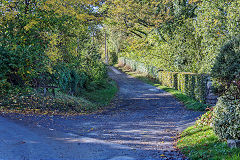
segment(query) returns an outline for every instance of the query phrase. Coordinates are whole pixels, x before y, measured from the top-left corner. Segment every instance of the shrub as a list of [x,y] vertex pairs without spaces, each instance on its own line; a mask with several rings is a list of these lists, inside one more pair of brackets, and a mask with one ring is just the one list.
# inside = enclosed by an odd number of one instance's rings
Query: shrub
[[118,61],[118,57],[116,52],[110,52],[109,55],[110,55],[109,60],[109,64],[112,65],[116,64]]
[[240,140],[240,100],[234,99],[234,97],[227,96],[223,96],[219,98],[217,103],[214,109],[213,116],[214,116],[213,120],[214,128],[215,133],[222,139],[236,139]]
[[57,71],[54,76],[55,81],[56,80],[55,84],[59,87],[62,92],[70,94],[70,93],[75,95],[79,95],[82,89],[84,88],[88,80],[89,82],[89,78],[85,72],[83,71],[72,68],[69,66],[64,66],[63,64],[58,66]]
[[214,81],[215,86],[219,86],[217,90],[221,96],[218,100],[217,104],[214,110],[214,131],[220,138],[225,139],[240,139],[240,36],[226,43],[221,49],[219,54],[216,58],[215,64],[212,69],[211,75]]
[[206,101],[207,91],[207,76],[202,74],[198,74],[188,73],[180,72],[182,73],[178,73],[178,90],[179,90],[185,93],[189,96],[203,103],[207,102]]
[[176,72],[170,72],[164,71],[160,71],[158,75],[158,78],[161,84],[165,86],[172,87],[170,88],[178,89],[178,75],[177,77],[178,73]]
[[214,89],[221,95],[226,93],[226,91],[232,91],[237,94],[235,94],[236,98],[240,98],[240,35],[238,38],[234,38],[234,39],[226,43],[221,49],[219,54],[216,58],[216,60],[211,72],[211,75],[215,84],[216,84],[217,89]]
[[195,95],[195,99],[196,99],[203,103],[206,103],[207,91],[207,78],[208,76],[203,74],[199,74],[195,76],[195,89],[194,91]]

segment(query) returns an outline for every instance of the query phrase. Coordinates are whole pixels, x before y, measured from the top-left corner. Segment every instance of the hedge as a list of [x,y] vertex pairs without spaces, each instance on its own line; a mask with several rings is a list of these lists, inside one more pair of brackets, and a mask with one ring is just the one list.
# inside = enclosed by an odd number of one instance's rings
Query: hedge
[[143,63],[132,60],[127,58],[121,57],[119,59],[119,64],[124,64],[129,67],[134,71],[144,73],[149,76],[158,80],[160,83],[162,85],[176,89],[181,91],[187,95],[203,103],[206,103],[207,92],[207,79],[208,75],[191,73],[183,72],[177,72],[161,71],[157,68],[153,66],[147,65]]

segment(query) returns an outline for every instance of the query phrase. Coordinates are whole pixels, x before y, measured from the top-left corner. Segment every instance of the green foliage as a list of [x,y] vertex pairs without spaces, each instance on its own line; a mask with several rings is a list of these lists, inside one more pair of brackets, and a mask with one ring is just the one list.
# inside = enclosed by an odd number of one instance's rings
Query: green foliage
[[178,73],[174,72],[161,71],[159,72],[158,73],[158,79],[161,84],[165,86],[172,87],[170,88],[178,89],[178,77],[177,79]]
[[157,79],[159,83],[165,86],[173,88],[178,90],[184,93],[194,99],[201,102],[201,103],[205,103],[206,102],[207,90],[207,75],[201,74],[197,74],[181,72],[176,72],[160,71],[155,67],[150,66],[146,65],[143,63],[132,60],[128,58],[124,58],[122,57],[119,59],[119,63],[124,64],[128,67],[133,71],[135,71],[146,74],[147,75],[152,78]]
[[231,91],[231,93],[227,93],[233,95],[233,93],[236,98],[240,98],[240,48],[240,36],[236,37],[238,38],[235,38],[224,45],[223,46],[215,61],[214,65],[212,69],[211,75],[213,79],[218,86],[218,91],[223,91],[218,94],[222,94],[225,92],[233,89],[235,91]]
[[[159,80],[159,79],[151,77],[146,73],[148,72],[140,72],[138,71],[134,72],[130,70],[129,69],[129,68],[125,66],[125,67],[120,63],[119,69],[120,69],[128,74],[145,82],[146,83],[153,85],[165,91],[170,93],[174,96],[180,101],[183,102],[186,108],[192,110],[205,111],[205,110],[207,107],[208,106],[202,103],[201,103],[195,99],[194,99],[182,92],[178,90],[164,86],[161,83]],[[170,72],[163,72],[166,73],[172,73]],[[122,58],[119,59],[123,60]],[[121,62],[122,62],[123,61],[118,61]],[[140,64],[142,64],[141,62]],[[158,83],[160,82],[160,84]]]
[[221,97],[219,98],[215,108],[214,109],[214,130],[217,135],[222,139],[240,139],[240,120],[239,122],[240,116],[240,59],[240,41],[239,37],[237,37],[227,43],[222,47],[220,52],[216,59],[216,60],[212,69],[211,75],[214,81],[215,87]]
[[202,73],[206,70],[210,71],[215,62],[215,57],[218,55],[220,48],[224,43],[226,41],[236,36],[240,33],[237,28],[239,28],[238,23],[235,22],[239,19],[240,14],[238,9],[240,6],[240,1],[223,1],[215,0],[211,1],[205,0],[198,4],[198,8],[196,10],[197,19],[194,24],[198,37],[201,37],[201,46],[202,54],[207,55],[204,58],[201,70]]
[[56,66],[55,71],[56,69],[56,72],[54,76],[54,79],[57,81],[54,83],[58,84],[58,86],[61,90],[63,92],[68,94],[79,95],[81,91],[81,89],[83,89],[87,82],[88,78],[86,74],[83,71],[72,68],[74,67],[66,66],[62,65],[64,64],[59,64],[59,66]]
[[175,89],[164,86],[158,86],[159,88],[164,90],[170,93],[176,97],[179,101],[183,102],[187,109],[199,111],[205,111],[205,110],[207,107],[207,105],[200,102],[184,93],[178,90],[175,90]]
[[109,60],[109,64],[112,65],[117,64],[118,60],[118,57],[116,53],[114,52],[110,52],[109,55],[110,55]]
[[106,78],[106,67],[100,61],[99,47],[97,43],[93,44],[92,40],[93,32],[97,32],[97,22],[98,18],[94,15],[92,8],[96,1],[88,2],[84,0],[78,1],[71,0],[66,2],[62,0],[40,1],[20,0],[18,1],[0,1],[0,8],[0,67],[1,71],[0,78],[0,89],[5,91],[15,87],[30,87],[55,86],[60,88],[65,93],[70,94],[79,95],[81,90],[93,81],[100,81]]
[[[106,80],[108,81],[96,81],[92,82],[95,84],[90,84],[89,88],[90,87],[91,87],[95,88],[89,91],[86,91],[82,92],[83,97],[84,97],[92,102],[93,102],[99,106],[100,107],[102,107],[108,105],[114,97],[118,90],[117,86],[115,82],[110,80]],[[97,86],[96,88],[93,86],[91,85],[95,85]]]
[[105,31],[109,33],[107,37],[108,41],[108,45],[110,52],[115,51],[114,46],[117,46],[117,55],[130,58],[130,59],[160,68],[166,71],[177,72],[205,73],[209,74],[213,65],[220,48],[224,42],[240,34],[239,29],[239,22],[240,15],[239,11],[240,5],[240,1],[223,1],[215,0],[211,1],[207,0],[199,1],[185,1],[175,0],[169,1],[161,0],[157,1],[153,0],[141,1],[128,0],[130,1],[118,0],[111,0],[106,3],[102,9],[106,11],[107,17],[104,22],[105,26]]
[[214,113],[213,114],[214,118],[213,120],[214,126],[214,130],[216,134],[217,135],[222,139],[236,139],[240,140],[240,101],[239,99],[237,100],[233,98],[235,97],[229,96],[223,96],[219,98],[217,103],[214,109]]

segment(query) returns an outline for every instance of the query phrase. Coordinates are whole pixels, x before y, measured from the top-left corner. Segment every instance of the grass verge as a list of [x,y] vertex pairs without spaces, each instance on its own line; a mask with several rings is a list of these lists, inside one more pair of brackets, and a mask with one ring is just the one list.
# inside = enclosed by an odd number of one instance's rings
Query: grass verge
[[57,91],[55,96],[51,95],[52,94],[47,94],[47,96],[43,96],[43,93],[31,88],[28,88],[23,90],[19,89],[15,89],[11,94],[4,95],[0,95],[0,112],[5,113],[10,113],[33,114],[38,114],[61,115],[75,115],[91,113],[100,110],[105,106],[108,105],[115,95],[118,90],[116,84],[111,80],[107,80],[100,86],[102,87],[95,88],[91,90],[84,90],[80,96],[73,96]]
[[201,111],[205,111],[205,110],[208,106],[205,104],[203,104],[192,98],[183,93],[183,92],[176,90],[175,89],[160,85],[159,82],[149,77],[145,74],[144,73],[140,73],[132,71],[128,68],[124,67],[120,67],[117,65],[114,66],[131,76],[141,80],[144,82],[152,85],[158,87],[158,88],[170,93],[177,99],[183,103],[187,109]]
[[207,159],[216,160],[239,160],[240,158],[240,150],[239,148],[231,149],[228,147],[226,142],[224,141],[219,140],[219,139],[215,134],[211,126],[197,126],[195,125],[190,127],[183,131],[177,143],[177,148],[181,150],[185,155],[191,159],[196,160],[203,160]]

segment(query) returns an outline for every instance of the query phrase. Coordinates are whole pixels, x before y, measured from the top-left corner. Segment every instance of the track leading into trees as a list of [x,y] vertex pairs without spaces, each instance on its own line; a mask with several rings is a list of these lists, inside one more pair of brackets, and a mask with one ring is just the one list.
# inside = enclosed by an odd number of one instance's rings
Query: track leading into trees
[[109,76],[118,83],[119,92],[111,107],[104,112],[90,115],[76,116],[72,117],[23,115],[7,114],[3,114],[4,118],[0,117],[0,160],[11,159],[22,160],[59,159],[102,160],[143,160],[166,159],[185,159],[180,153],[174,149],[174,137],[180,132],[188,126],[192,124],[195,120],[202,112],[197,112],[186,110],[181,103],[168,93],[148,84],[144,83],[121,72],[110,66]]

